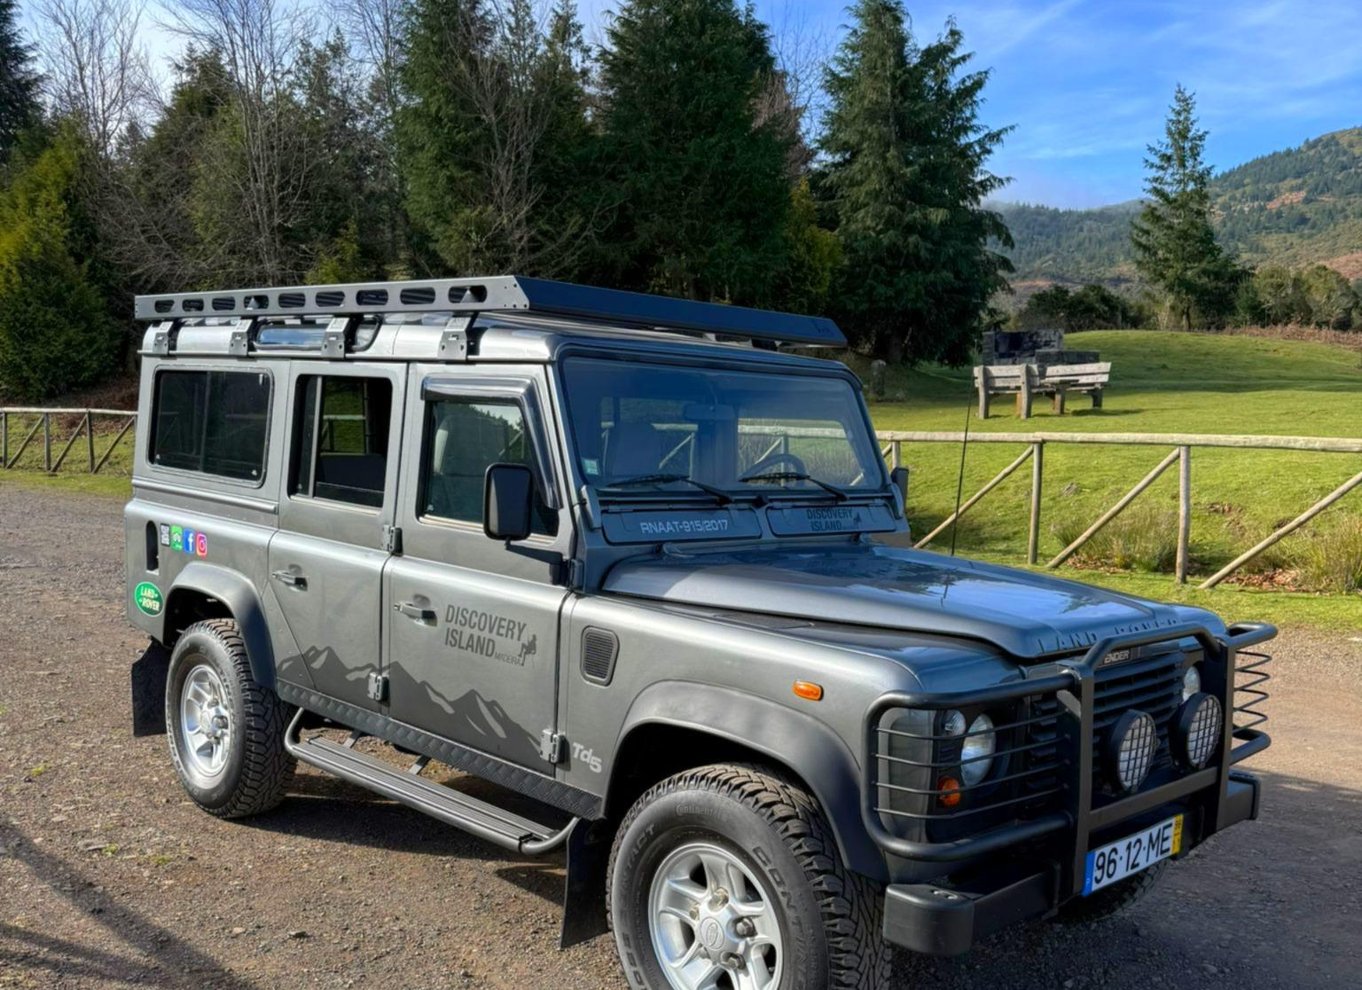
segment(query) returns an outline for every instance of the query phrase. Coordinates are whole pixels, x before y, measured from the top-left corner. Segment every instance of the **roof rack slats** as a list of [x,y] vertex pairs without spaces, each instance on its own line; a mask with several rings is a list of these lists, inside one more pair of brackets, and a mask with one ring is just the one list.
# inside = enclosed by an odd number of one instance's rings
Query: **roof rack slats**
[[306,314],[347,315],[434,312],[472,313],[529,312],[668,330],[678,330],[797,344],[844,346],[847,340],[830,319],[600,288],[537,278],[501,276],[488,278],[419,280],[315,286],[299,286],[137,296],[135,318],[147,321],[212,317],[250,318]]

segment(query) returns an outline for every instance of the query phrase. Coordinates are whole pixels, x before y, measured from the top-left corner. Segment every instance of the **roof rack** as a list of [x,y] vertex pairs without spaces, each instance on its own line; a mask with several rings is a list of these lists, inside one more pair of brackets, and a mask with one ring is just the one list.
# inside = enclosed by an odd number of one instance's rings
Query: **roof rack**
[[831,319],[593,287],[545,279],[516,276],[374,282],[136,296],[135,316],[138,320],[155,321],[200,318],[254,318],[311,315],[360,315],[431,312],[454,313],[530,312],[669,330],[696,331],[732,337],[806,345],[845,346],[846,338]]

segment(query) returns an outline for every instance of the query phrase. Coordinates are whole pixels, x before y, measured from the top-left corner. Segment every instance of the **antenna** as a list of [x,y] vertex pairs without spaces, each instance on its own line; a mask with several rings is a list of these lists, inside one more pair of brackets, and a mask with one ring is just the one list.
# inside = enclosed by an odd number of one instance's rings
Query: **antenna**
[[959,523],[961,502],[963,490],[963,482],[969,433],[971,409],[974,400],[972,395],[966,406],[958,475],[955,507],[951,530],[950,556],[954,557],[956,553],[956,541]]

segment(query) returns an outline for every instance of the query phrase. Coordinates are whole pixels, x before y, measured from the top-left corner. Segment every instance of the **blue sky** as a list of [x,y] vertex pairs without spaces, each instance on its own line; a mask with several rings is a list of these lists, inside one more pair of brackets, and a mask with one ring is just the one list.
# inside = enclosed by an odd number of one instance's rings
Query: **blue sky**
[[[953,13],[979,66],[993,69],[983,120],[990,125],[1017,125],[993,161],[994,171],[1015,180],[999,198],[1074,207],[1123,201],[1140,196],[1145,145],[1158,138],[1175,85],[1180,82],[1196,93],[1202,123],[1210,132],[1206,154],[1219,170],[1333,130],[1362,124],[1362,1],[1204,2],[1197,0],[1135,0],[1131,2],[976,0],[946,2],[907,3],[916,34],[934,37]],[[758,0],[757,11],[776,27],[795,25],[834,42],[846,19],[846,0]],[[584,14],[614,6],[604,0],[581,0]]]
[[[934,37],[954,14],[979,67],[992,68],[983,118],[989,126],[1016,125],[992,163],[994,172],[1014,179],[999,198],[1079,208],[1126,200],[1140,196],[1145,145],[1160,136],[1167,106],[1178,81],[1196,92],[1202,124],[1209,129],[1208,158],[1219,170],[1339,128],[1362,125],[1362,0],[1204,2],[1200,0],[927,0],[907,6],[918,37]],[[840,36],[848,0],[756,0],[757,11],[772,27],[778,45],[815,53],[830,51]],[[578,0],[591,40],[603,41],[602,26],[617,0]],[[160,14],[152,0],[144,26],[152,54],[164,58],[179,44],[154,23]]]

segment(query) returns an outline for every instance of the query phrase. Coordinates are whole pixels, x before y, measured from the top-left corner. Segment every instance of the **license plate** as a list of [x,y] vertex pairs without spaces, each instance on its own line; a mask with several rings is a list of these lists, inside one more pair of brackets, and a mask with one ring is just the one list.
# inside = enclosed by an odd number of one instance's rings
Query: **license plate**
[[1085,896],[1179,853],[1182,845],[1183,815],[1179,814],[1137,833],[1089,852],[1086,863],[1085,881],[1082,892]]

